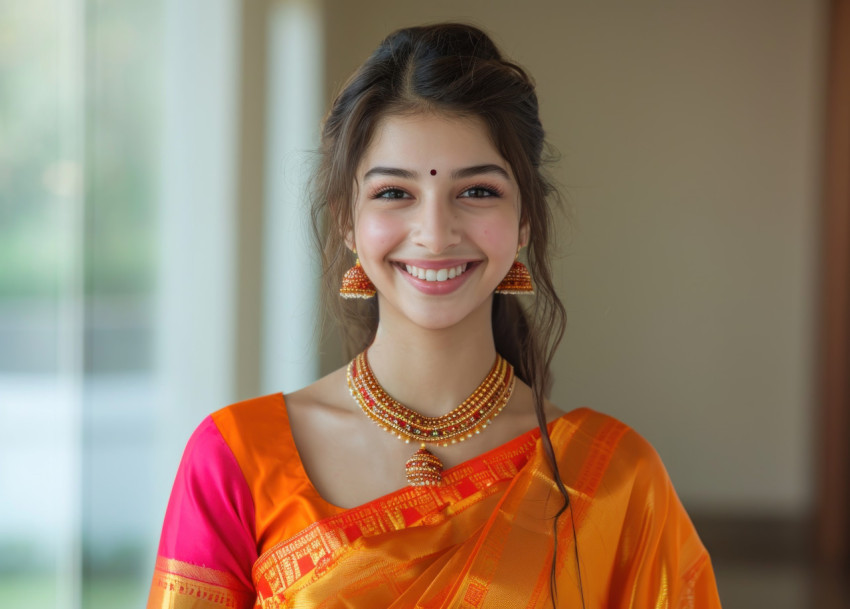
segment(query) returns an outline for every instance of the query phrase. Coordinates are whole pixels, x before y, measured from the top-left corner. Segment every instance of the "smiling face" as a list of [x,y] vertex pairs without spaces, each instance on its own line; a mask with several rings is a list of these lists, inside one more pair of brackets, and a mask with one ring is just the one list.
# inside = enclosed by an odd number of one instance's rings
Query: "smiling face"
[[353,234],[347,235],[348,246],[356,247],[362,266],[377,288],[382,325],[392,320],[406,320],[426,329],[449,328],[469,318],[488,322],[493,292],[510,268],[519,246],[527,242],[527,231],[520,228],[520,194],[510,167],[494,146],[481,119],[463,118],[428,113],[405,116],[390,116],[381,121],[356,173],[357,182]]

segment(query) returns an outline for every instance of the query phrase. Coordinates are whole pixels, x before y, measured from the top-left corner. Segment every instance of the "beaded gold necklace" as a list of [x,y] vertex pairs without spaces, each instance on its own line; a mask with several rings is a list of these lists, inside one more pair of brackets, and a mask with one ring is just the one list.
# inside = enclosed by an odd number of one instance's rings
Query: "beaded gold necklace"
[[406,462],[407,481],[413,486],[442,485],[442,462],[426,448],[426,444],[447,446],[468,439],[481,432],[505,406],[511,396],[515,383],[514,367],[498,354],[492,369],[471,395],[453,410],[439,417],[426,417],[410,409],[387,394],[373,374],[364,351],[351,361],[347,369],[347,380],[350,393],[366,415],[382,428],[408,443],[412,441],[418,441],[422,447]]

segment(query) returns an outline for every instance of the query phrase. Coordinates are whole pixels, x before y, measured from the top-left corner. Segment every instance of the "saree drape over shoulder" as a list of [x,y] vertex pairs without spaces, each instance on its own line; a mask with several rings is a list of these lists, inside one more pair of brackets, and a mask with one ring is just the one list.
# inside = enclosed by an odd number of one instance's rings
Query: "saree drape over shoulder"
[[443,487],[407,487],[355,508],[345,510],[325,502],[308,480],[291,436],[283,396],[278,394],[231,405],[204,420],[187,444],[168,506],[147,609],[280,608],[534,608],[551,607],[550,580],[555,543],[556,607],[588,607],[714,608],[720,606],[710,560],[673,489],[661,461],[651,446],[630,428],[611,418],[587,409],[570,412],[550,424],[550,435],[572,506],[554,523],[563,499],[554,484],[535,429],[494,450],[445,471]]

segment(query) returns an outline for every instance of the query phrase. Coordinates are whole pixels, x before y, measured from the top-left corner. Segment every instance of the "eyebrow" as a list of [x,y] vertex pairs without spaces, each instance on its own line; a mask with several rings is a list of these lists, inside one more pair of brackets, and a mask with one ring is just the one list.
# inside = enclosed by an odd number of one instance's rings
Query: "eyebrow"
[[[452,179],[461,179],[488,173],[496,174],[505,179],[510,181],[510,177],[506,170],[500,166],[495,164],[483,164],[455,170],[451,175]],[[364,176],[364,180],[368,179],[373,176],[379,175],[395,177],[406,179],[414,179],[418,177],[418,172],[400,168],[377,166],[367,171]]]
[[461,179],[483,174],[496,174],[505,179],[510,181],[510,177],[505,169],[498,165],[492,164],[484,164],[456,170],[451,175],[453,179]]
[[417,172],[399,168],[385,167],[378,166],[372,168],[365,173],[364,180],[376,175],[382,175],[408,179],[413,179],[418,176]]

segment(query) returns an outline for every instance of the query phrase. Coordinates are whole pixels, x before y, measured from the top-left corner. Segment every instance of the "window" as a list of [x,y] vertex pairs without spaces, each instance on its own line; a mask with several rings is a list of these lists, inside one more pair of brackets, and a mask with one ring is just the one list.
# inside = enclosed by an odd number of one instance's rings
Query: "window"
[[[290,390],[314,379],[317,368],[314,323],[317,282],[304,228],[305,151],[313,146],[320,114],[318,15],[311,2],[256,3],[138,2],[131,0],[30,0],[0,4],[0,191],[0,606],[41,609],[138,607],[146,596],[167,496],[186,438],[206,414],[240,397],[239,390]],[[242,202],[238,187],[245,119],[239,104],[268,91],[267,115],[259,118],[268,135],[255,154],[266,169],[258,205],[266,218],[248,238],[265,239],[256,260],[243,259],[238,246]],[[239,346],[238,276],[255,272],[262,331],[253,344]],[[268,71],[259,88],[246,87],[242,74],[244,38],[259,35],[267,41]],[[239,349],[256,349],[261,370],[254,385],[239,381]],[[295,46],[285,38],[300,32]],[[282,302],[281,285],[289,286]]]

